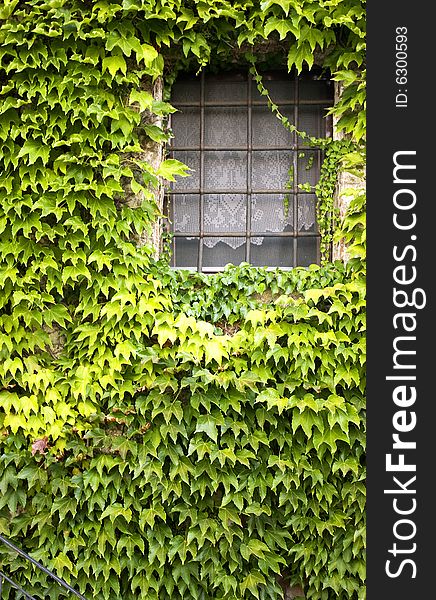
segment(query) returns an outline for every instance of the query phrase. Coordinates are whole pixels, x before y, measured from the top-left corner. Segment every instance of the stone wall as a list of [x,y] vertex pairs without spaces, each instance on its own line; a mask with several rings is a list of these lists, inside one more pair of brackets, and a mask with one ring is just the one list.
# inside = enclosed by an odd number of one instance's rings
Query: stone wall
[[[339,171],[335,194],[335,199],[334,203],[337,213],[336,222],[341,220],[344,216],[348,207],[351,197],[347,194],[346,190],[351,187],[360,188],[365,188],[365,180],[345,171]],[[342,240],[333,243],[332,252],[332,260],[341,260],[345,262],[348,260],[346,243]],[[337,140],[343,139],[344,134],[337,131],[336,123],[334,119],[333,126],[333,138]],[[335,83],[335,103],[339,100],[341,92],[341,86]],[[334,221],[333,230],[335,225]]]
[[[142,151],[139,155],[135,155],[135,158],[149,163],[154,169],[158,169],[164,158],[164,147],[162,143],[153,141],[143,134],[139,135]],[[161,218],[158,218],[153,226],[151,234],[141,237],[136,240],[139,246],[147,243],[151,243],[155,250],[155,256],[157,257],[161,250]],[[154,99],[159,101],[163,99],[163,79],[160,77],[153,82],[150,80],[145,80],[141,86],[141,90],[149,92],[153,95]],[[140,206],[144,198],[141,194],[134,194],[127,183],[124,187],[125,191],[125,197],[122,202],[133,208]],[[162,124],[162,118],[147,111],[141,114],[141,126],[148,125],[155,125],[160,127]],[[162,213],[163,209],[164,193],[164,187],[163,183],[157,188],[152,189],[160,212]],[[140,172],[138,175],[140,181]]]

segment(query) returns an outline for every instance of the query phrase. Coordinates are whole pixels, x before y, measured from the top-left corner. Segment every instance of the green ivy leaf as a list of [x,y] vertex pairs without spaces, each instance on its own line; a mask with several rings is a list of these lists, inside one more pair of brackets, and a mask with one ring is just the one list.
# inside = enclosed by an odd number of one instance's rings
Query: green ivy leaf
[[109,517],[110,521],[113,523],[117,517],[122,517],[129,523],[132,518],[132,511],[128,508],[123,507],[120,503],[115,503],[109,506],[105,509],[101,515],[101,519],[102,521],[105,517]]
[[150,92],[137,90],[131,90],[129,101],[131,105],[136,102],[139,104],[141,112],[151,109],[152,105],[153,105],[154,99]]
[[127,71],[127,67],[125,59],[120,55],[112,55],[104,58],[102,62],[103,74],[107,69],[113,78],[119,70],[126,76]]
[[203,432],[207,434],[216,444],[218,435],[216,419],[211,415],[202,415],[199,416],[195,430],[195,432]]
[[250,571],[250,573],[244,578],[240,584],[240,590],[242,594],[245,594],[246,590],[248,590],[257,598],[259,598],[259,586],[267,584],[265,578],[260,571]]
[[317,427],[318,431],[324,432],[324,426],[322,421],[320,417],[310,409],[307,409],[302,412],[293,411],[292,418],[292,428],[295,433],[300,425],[307,437],[311,437],[313,427]]
[[169,181],[175,181],[175,176],[187,177],[192,169],[185,165],[181,162],[175,159],[167,159],[161,163],[159,167],[156,172],[156,174]]

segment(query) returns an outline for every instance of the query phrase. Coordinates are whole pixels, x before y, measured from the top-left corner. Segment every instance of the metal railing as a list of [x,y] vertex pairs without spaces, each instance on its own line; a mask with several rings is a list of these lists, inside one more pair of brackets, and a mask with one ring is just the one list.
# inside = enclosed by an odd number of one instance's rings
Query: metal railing
[[[46,574],[69,593],[82,600],[88,600],[61,578],[56,575],[15,545],[0,534],[0,543],[4,545],[32,564],[38,569]],[[37,600],[36,598],[24,590],[20,585],[15,582],[0,569],[0,599],[2,598],[3,584],[5,582],[9,583],[11,586],[22,594],[29,600]]]

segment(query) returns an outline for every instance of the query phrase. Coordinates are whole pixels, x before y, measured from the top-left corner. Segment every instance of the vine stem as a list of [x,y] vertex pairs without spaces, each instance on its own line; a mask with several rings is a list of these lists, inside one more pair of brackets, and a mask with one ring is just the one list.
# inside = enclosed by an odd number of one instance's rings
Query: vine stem
[[[296,134],[307,143],[309,147],[316,147],[325,150],[325,156],[321,166],[319,182],[314,186],[310,186],[317,198],[316,207],[316,215],[321,241],[320,246],[321,264],[328,262],[330,258],[333,224],[337,211],[334,205],[334,200],[338,174],[341,169],[341,164],[345,155],[350,153],[352,149],[356,147],[356,143],[348,139],[336,140],[332,138],[317,138],[297,129],[297,127],[289,122],[288,118],[281,113],[278,106],[274,103],[256,67],[254,54],[247,57],[251,65],[249,70],[257,85],[258,91],[267,98],[268,106],[286,129]],[[289,179],[285,187],[292,187],[294,174],[291,167],[289,171]],[[289,198],[285,195],[284,202],[285,215],[289,208]]]

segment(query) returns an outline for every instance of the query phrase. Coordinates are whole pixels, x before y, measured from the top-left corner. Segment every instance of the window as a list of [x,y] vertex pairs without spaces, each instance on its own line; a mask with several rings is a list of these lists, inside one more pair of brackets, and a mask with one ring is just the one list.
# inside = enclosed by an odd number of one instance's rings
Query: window
[[[184,178],[178,177],[169,194],[169,215],[172,226],[172,266],[208,272],[220,271],[228,262],[237,265],[245,261],[257,266],[288,268],[319,262],[319,233],[316,221],[315,194],[298,189],[299,184],[306,183],[313,185],[318,181],[322,157],[320,149],[310,148],[297,136],[286,129],[268,107],[266,98],[259,93],[256,85],[246,73],[205,76],[180,79],[173,86],[172,103],[178,110],[172,117],[173,137],[170,155],[192,168],[191,176]],[[328,135],[325,110],[332,102],[332,86],[330,81],[298,78],[291,78],[286,72],[263,74],[266,86],[280,110],[298,130],[320,138]]]

